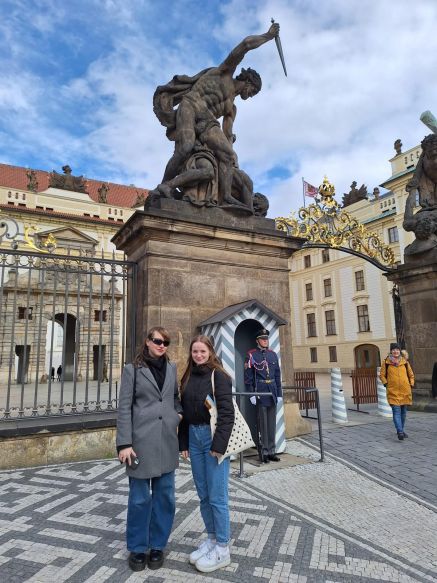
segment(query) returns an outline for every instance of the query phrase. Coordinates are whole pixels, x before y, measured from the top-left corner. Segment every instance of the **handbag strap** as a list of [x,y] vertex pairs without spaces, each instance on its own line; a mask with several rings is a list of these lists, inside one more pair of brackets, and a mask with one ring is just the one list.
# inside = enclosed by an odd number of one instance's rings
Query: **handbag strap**
[[214,372],[215,374],[215,369],[213,369],[211,376],[211,381],[213,396],[215,402],[215,377]]

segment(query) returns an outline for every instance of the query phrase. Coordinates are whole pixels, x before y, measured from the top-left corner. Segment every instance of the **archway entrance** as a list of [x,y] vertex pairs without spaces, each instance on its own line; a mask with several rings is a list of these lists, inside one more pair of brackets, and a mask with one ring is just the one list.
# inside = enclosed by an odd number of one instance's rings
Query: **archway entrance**
[[[262,326],[257,320],[249,319],[240,323],[235,330],[234,344],[235,350],[235,377],[236,389],[240,392],[245,391],[244,378],[244,362],[247,352],[256,346],[255,337],[256,333]],[[241,404],[240,408],[251,430],[255,442],[257,441],[256,430],[256,408],[250,403],[248,398],[241,398]]]
[[354,350],[355,364],[356,368],[363,369],[363,368],[370,369],[368,368],[375,369],[380,365],[380,352],[377,346],[370,344],[365,344],[357,346]]
[[77,359],[76,348],[76,326],[77,320],[75,316],[68,314],[64,323],[65,317],[64,313],[56,313],[53,321],[49,321],[47,325],[46,348],[46,369],[49,375],[51,374],[50,367],[50,362],[55,371],[55,379],[57,376],[57,371],[61,372],[60,380],[68,381],[72,381],[74,376],[75,359]]

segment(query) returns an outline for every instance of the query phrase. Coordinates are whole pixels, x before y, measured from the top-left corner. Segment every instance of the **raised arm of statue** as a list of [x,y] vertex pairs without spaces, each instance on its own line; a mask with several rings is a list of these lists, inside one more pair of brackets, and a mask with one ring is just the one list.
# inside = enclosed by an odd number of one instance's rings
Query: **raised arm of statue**
[[241,62],[248,51],[255,49],[276,37],[279,33],[279,23],[273,23],[267,32],[261,35],[253,35],[247,37],[235,47],[222,63],[219,68],[224,71],[225,70],[233,74],[236,68]]

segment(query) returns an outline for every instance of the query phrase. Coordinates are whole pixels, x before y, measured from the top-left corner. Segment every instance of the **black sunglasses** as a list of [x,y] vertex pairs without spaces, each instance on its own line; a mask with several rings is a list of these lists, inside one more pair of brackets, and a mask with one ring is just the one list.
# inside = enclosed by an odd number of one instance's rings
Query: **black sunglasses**
[[155,345],[159,346],[164,345],[164,347],[168,347],[170,345],[170,341],[168,340],[164,340],[156,338],[152,338],[151,340]]

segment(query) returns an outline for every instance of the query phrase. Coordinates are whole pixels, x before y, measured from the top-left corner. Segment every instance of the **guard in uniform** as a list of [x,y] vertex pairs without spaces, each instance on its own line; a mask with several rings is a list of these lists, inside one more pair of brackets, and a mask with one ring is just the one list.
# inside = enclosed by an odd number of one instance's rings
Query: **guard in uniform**
[[257,347],[248,352],[245,361],[244,381],[246,392],[268,392],[272,395],[251,397],[252,404],[256,404],[257,410],[258,429],[260,436],[260,458],[265,463],[281,460],[276,454],[275,442],[276,426],[276,407],[278,398],[282,398],[281,375],[277,353],[269,349],[269,331],[263,328],[259,330],[256,336]]

